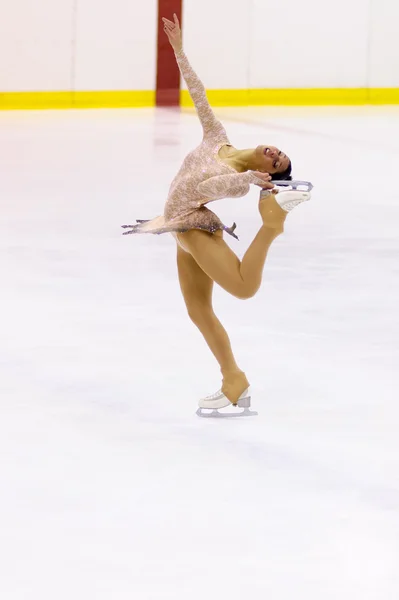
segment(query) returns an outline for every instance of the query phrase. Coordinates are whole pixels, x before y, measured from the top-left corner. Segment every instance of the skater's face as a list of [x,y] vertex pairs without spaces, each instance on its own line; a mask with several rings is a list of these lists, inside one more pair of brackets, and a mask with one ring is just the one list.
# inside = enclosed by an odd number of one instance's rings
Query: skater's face
[[259,171],[265,172],[271,175],[278,173],[283,173],[290,167],[290,159],[285,153],[276,147],[270,145],[266,146],[257,146],[255,153],[257,166]]

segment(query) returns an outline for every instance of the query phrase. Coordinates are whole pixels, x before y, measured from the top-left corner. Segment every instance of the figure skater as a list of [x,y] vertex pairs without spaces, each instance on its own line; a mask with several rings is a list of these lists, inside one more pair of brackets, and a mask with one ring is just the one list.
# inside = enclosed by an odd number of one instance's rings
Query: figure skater
[[[174,14],[174,22],[164,18],[164,30],[175,53],[176,59],[196,108],[203,130],[203,137],[201,145],[188,155],[171,185],[163,215],[148,221],[137,221],[137,225],[123,225],[130,230],[123,234],[142,233],[158,234],[171,232],[177,241],[177,264],[180,285],[189,316],[200,331],[220,366],[222,377],[221,391],[199,401],[200,408],[219,409],[230,405],[250,407],[249,383],[245,374],[239,367],[234,357],[228,335],[213,311],[212,296],[214,281],[236,298],[245,299],[253,297],[260,287],[264,265],[270,245],[283,231],[287,213],[298,204],[310,198],[310,193],[293,190],[285,191],[270,181],[291,179],[291,162],[287,155],[276,147],[263,145],[253,149],[240,150],[231,145],[224,128],[210,108],[203,85],[191,67],[182,49],[182,37],[178,18]],[[223,239],[223,231],[235,237],[236,223],[227,228],[214,213],[204,206],[210,202],[228,197],[242,197],[248,193],[251,183],[263,189],[259,203],[262,224],[241,262]]]

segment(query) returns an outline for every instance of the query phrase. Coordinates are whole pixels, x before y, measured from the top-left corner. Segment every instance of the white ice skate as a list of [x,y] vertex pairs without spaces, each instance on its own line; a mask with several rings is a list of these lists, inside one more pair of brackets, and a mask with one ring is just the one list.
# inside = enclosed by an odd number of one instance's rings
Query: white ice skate
[[[284,211],[289,212],[301,203],[310,200],[311,196],[310,192],[313,188],[313,186],[310,182],[294,180],[292,181],[271,181],[275,184],[275,188],[277,188],[278,192],[275,196],[276,201]],[[260,196],[261,198],[271,194],[272,190],[263,189],[265,190],[261,190]]]
[[[201,417],[222,418],[226,418],[248,416],[255,416],[259,413],[249,410],[251,406],[251,402],[250,389],[248,388],[240,397],[236,406],[231,403],[221,390],[199,401],[199,407],[196,414]],[[220,413],[219,409],[231,407],[231,410]],[[237,411],[237,408],[243,408],[243,411]]]

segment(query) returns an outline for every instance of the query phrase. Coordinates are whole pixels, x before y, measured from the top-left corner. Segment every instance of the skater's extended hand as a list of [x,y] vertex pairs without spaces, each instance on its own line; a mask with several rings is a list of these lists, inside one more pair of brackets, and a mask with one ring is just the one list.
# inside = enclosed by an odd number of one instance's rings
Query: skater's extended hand
[[176,14],[173,14],[174,22],[171,21],[165,18],[162,19],[164,24],[164,30],[174,51],[177,53],[182,50],[182,36],[179,21]]
[[259,184],[257,181],[255,184],[263,189],[273,189],[275,185],[271,183],[271,176],[267,173],[260,172],[256,171],[252,171],[252,173],[260,180]]

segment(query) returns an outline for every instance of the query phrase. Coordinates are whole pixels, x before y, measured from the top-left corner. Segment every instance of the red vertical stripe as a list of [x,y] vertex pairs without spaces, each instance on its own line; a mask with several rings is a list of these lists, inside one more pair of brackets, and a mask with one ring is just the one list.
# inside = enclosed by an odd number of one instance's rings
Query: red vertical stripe
[[156,102],[157,106],[178,106],[180,102],[180,73],[176,63],[173,50],[163,29],[162,16],[173,20],[173,14],[176,13],[182,25],[182,4],[183,0],[158,0],[158,31],[157,54],[157,71],[156,94]]

